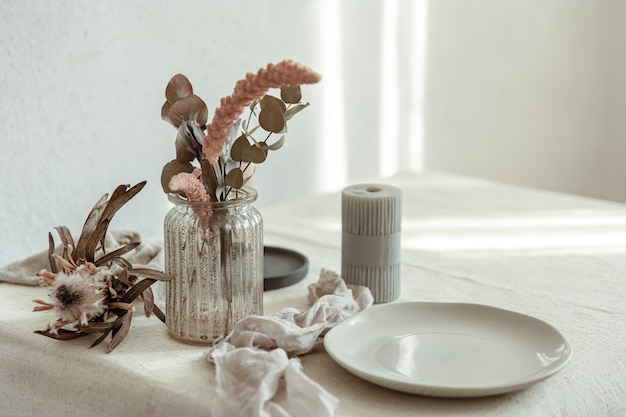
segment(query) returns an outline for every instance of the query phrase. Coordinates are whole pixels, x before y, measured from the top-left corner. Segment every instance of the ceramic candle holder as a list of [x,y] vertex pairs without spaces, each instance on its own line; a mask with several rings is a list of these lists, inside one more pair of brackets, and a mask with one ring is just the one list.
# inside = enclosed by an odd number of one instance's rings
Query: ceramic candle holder
[[342,195],[342,276],[346,283],[367,286],[371,290],[375,303],[383,303],[395,300],[400,296],[401,219],[402,193],[400,189],[391,186],[378,184],[357,184],[344,188]]

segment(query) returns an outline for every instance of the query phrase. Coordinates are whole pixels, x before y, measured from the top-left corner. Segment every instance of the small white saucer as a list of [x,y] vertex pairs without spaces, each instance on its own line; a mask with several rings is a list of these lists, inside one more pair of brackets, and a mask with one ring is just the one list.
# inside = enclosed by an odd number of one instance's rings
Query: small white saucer
[[484,305],[455,303],[409,302],[376,305],[342,322],[325,335],[324,344],[329,355],[346,370],[370,382],[392,389],[414,394],[445,397],[476,397],[506,393],[521,389],[553,375],[565,366],[572,354],[572,349],[563,336],[552,326],[538,319],[518,313]]

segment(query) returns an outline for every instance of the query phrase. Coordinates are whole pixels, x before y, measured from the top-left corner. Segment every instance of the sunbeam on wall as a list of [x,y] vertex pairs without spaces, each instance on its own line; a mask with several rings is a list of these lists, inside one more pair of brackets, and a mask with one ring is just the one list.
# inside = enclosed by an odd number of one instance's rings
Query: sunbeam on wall
[[400,170],[419,171],[423,169],[423,142],[424,138],[423,113],[427,27],[427,1],[390,0],[382,3],[381,58],[381,91],[379,157],[379,175],[386,177],[393,175]]
[[320,152],[317,156],[315,176],[318,190],[323,191],[330,191],[339,187],[347,182],[346,145],[346,135],[344,111],[343,107],[338,103],[344,103],[344,95],[342,77],[342,54],[341,41],[342,35],[341,31],[339,3],[332,0],[324,0],[325,20],[325,28],[320,50],[324,88],[330,93],[324,94],[325,100],[321,107],[323,113],[321,132],[326,132],[318,138]]
[[382,14],[380,63],[381,67],[380,98],[380,116],[378,149],[379,147],[379,172],[384,176],[392,176],[398,169],[399,141],[398,132],[400,114],[398,112],[399,86],[403,81],[398,78],[399,34],[398,29],[399,9],[398,0],[392,0],[382,3]]

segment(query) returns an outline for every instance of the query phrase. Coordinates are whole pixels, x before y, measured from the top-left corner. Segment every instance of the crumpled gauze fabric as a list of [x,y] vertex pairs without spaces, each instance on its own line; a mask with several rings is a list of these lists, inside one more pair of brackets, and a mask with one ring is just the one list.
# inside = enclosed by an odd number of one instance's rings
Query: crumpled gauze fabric
[[320,417],[333,416],[338,404],[337,398],[330,394],[322,387],[304,374],[299,358],[289,359],[285,351],[281,349],[267,351],[251,348],[235,348],[229,344],[225,343],[218,346],[213,352],[212,357],[216,367],[217,393],[217,408],[211,411],[217,416],[284,417]]
[[322,269],[318,282],[308,286],[308,300],[312,305],[310,309],[303,311],[293,308],[284,308],[270,317],[256,316],[249,316],[237,322],[234,327],[233,332],[224,340],[236,347],[255,347],[267,350],[278,348],[284,349],[291,356],[298,356],[306,353],[313,349],[319,338],[337,324],[362,310],[371,306],[373,302],[371,292],[367,287],[346,285],[342,278],[334,272]]
[[321,417],[334,415],[339,400],[304,374],[299,359],[294,357],[310,352],[323,334],[345,319],[372,305],[373,298],[368,287],[348,286],[334,271],[322,270],[318,282],[308,286],[308,301],[313,304],[310,309],[303,311],[293,308],[285,308],[270,317],[250,316],[237,322],[231,334],[208,352],[207,358],[215,364],[218,393],[218,409],[214,410],[218,416],[237,415],[268,417]]

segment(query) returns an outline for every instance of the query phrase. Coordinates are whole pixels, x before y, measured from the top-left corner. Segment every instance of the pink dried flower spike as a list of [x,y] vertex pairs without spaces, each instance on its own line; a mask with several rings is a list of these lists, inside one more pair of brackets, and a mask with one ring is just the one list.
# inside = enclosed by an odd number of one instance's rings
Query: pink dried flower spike
[[169,183],[170,190],[177,192],[182,192],[190,201],[201,202],[209,202],[209,196],[206,191],[202,182],[199,178],[201,174],[201,170],[197,168],[191,173],[181,172],[172,177]]
[[[189,201],[196,202],[209,202],[211,197],[207,194],[203,184],[199,177],[201,174],[201,170],[197,168],[191,173],[180,172],[172,177],[169,183],[169,187],[172,191],[179,192],[183,192]],[[211,208],[204,205],[200,206],[193,206],[193,210],[202,218],[207,219],[213,214]]]
[[268,64],[266,68],[259,70],[256,74],[248,73],[244,79],[238,81],[231,96],[222,98],[211,122],[207,127],[207,133],[203,140],[203,152],[210,163],[216,163],[222,153],[229,131],[246,107],[255,100],[261,99],[270,88],[277,88],[285,86],[298,86],[304,84],[313,84],[320,80],[320,75],[307,67],[290,60],[285,60],[275,64]]

